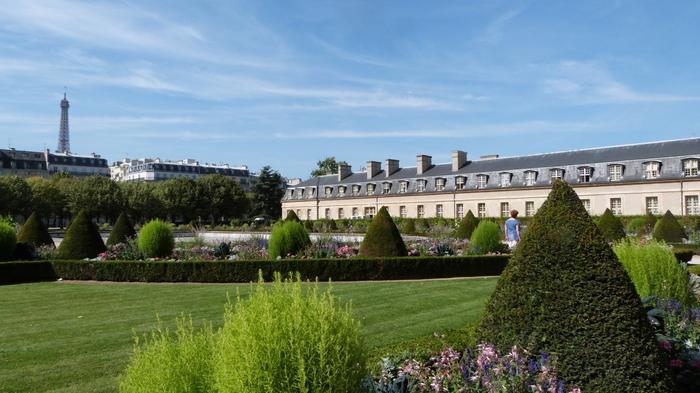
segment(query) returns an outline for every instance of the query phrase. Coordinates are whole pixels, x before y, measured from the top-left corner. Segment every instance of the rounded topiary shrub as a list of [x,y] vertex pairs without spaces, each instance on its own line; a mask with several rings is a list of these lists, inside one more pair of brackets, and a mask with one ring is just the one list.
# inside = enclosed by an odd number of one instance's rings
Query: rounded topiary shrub
[[171,225],[169,223],[156,219],[145,224],[141,229],[138,236],[138,246],[140,251],[148,258],[167,257],[171,255],[174,247],[174,237]]
[[598,219],[598,226],[605,239],[609,242],[614,242],[622,239],[626,236],[623,224],[619,219],[619,218],[614,215],[610,209],[606,209],[602,216]]
[[53,240],[46,226],[36,213],[32,213],[21,228],[17,236],[17,241],[34,245],[35,247],[46,246],[54,246]]
[[537,212],[501,276],[484,312],[480,327],[481,339],[496,345],[499,350],[508,351],[515,345],[535,353],[545,352],[556,356],[558,375],[569,384],[580,387],[584,393],[605,393],[670,392],[674,391],[667,367],[663,364],[655,337],[634,286],[606,240],[593,222],[573,189],[562,181],[556,181],[547,199]]
[[470,245],[474,251],[481,254],[496,252],[503,250],[503,244],[501,243],[502,235],[499,225],[492,221],[484,220],[479,222],[479,223],[472,233],[470,240]]
[[15,251],[16,243],[16,235],[14,226],[4,221],[0,221],[0,261],[6,261],[12,259]]
[[122,212],[119,216],[113,228],[107,241],[107,246],[109,246],[121,243],[126,243],[130,239],[134,238],[136,235],[133,225],[127,214]]
[[295,221],[299,222],[301,221],[297,215],[293,210],[288,210],[287,215],[285,219],[287,221]]
[[269,258],[284,258],[290,255],[296,255],[311,244],[310,238],[308,233],[304,227],[300,222],[292,220],[278,223],[273,227],[268,244],[268,254]]
[[684,229],[678,222],[673,214],[668,209],[663,217],[655,223],[653,234],[653,238],[657,240],[662,240],[671,243],[676,243],[681,242],[686,236]]
[[461,220],[457,229],[455,233],[455,237],[459,239],[470,239],[474,231],[479,223],[479,219],[475,217],[470,209],[465,216]]
[[375,257],[398,256],[407,256],[407,249],[399,231],[388,212],[386,207],[382,207],[373,219],[367,230],[360,247],[359,254],[362,256]]
[[63,240],[59,245],[57,255],[61,259],[75,259],[94,258],[99,254],[105,251],[105,245],[102,239],[97,226],[84,211],[80,211],[76,217],[71,221]]

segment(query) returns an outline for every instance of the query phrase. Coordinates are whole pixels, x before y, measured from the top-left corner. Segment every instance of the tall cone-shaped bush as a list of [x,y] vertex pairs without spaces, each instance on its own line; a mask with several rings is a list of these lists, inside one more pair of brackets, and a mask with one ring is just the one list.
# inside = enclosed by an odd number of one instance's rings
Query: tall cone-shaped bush
[[614,215],[610,209],[606,209],[602,216],[598,219],[598,226],[604,238],[609,242],[614,242],[622,239],[626,237],[626,234],[622,223],[619,218]]
[[118,217],[116,222],[111,232],[106,244],[109,246],[121,243],[126,243],[130,239],[136,237],[136,233],[134,229],[133,225],[127,214],[122,212]]
[[538,211],[498,282],[496,289],[488,303],[480,328],[481,339],[507,351],[514,345],[525,348],[536,353],[545,352],[557,357],[557,371],[563,380],[587,393],[668,392],[674,391],[667,367],[663,364],[653,332],[632,282],[599,230],[590,218],[573,189],[561,181],[556,181],[546,201]]
[[359,254],[363,256],[381,257],[386,256],[407,256],[407,250],[399,231],[388,212],[386,207],[382,207],[373,219],[368,228],[364,238],[361,244]]
[[105,251],[105,245],[102,239],[97,226],[92,221],[85,211],[81,210],[75,218],[71,222],[66,232],[65,236],[58,249],[58,257],[61,259],[75,259],[94,258],[100,253]]
[[19,242],[32,244],[36,247],[45,246],[45,245],[54,246],[53,240],[46,226],[36,213],[32,213],[21,228],[17,236],[17,241]]
[[301,221],[296,213],[292,210],[288,210],[288,212],[285,221],[294,221],[301,222]]
[[655,223],[653,234],[653,238],[657,240],[662,240],[668,242],[681,242],[686,236],[684,229],[678,222],[673,214],[668,209],[663,217]]
[[461,239],[470,239],[473,232],[479,223],[479,219],[475,217],[470,209],[460,222],[459,226],[456,231],[455,237]]

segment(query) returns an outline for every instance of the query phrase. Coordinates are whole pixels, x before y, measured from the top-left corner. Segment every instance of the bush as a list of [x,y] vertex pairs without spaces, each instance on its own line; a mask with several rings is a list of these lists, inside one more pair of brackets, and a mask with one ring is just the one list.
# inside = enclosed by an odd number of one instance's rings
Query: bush
[[496,252],[504,250],[501,241],[501,233],[499,225],[492,221],[483,220],[479,222],[478,226],[474,230],[470,240],[470,244],[477,253],[483,253],[481,254]]
[[373,219],[368,229],[360,246],[359,255],[364,256],[384,257],[389,256],[406,256],[407,252],[406,247],[399,231],[388,212],[386,207],[382,207]]
[[80,211],[76,217],[71,222],[67,230],[64,238],[58,248],[58,258],[63,259],[75,259],[94,258],[99,254],[105,251],[106,248],[100,234],[97,226],[84,211]]
[[206,393],[212,391],[212,369],[213,333],[209,325],[199,331],[195,331],[191,319],[179,318],[175,334],[171,333],[160,324],[142,344],[137,340],[131,360],[119,382],[119,393],[176,392]]
[[681,242],[686,236],[684,229],[678,222],[670,210],[667,210],[663,217],[655,223],[653,234],[653,238],[657,240],[662,240],[666,242]]
[[0,284],[12,284],[45,281],[55,281],[57,277],[51,262],[45,261],[22,261],[18,262],[4,262],[0,263]]
[[304,224],[304,228],[308,231],[313,231],[314,226],[314,222],[312,220],[308,219],[306,220],[305,220],[303,224]]
[[301,221],[297,215],[293,210],[288,210],[287,217],[286,215],[285,221],[294,221],[301,222]]
[[557,355],[557,369],[563,379],[588,393],[605,392],[673,392],[672,383],[660,357],[653,333],[640,300],[627,274],[605,239],[590,218],[573,189],[562,181],[556,181],[546,201],[538,211],[498,282],[496,289],[488,303],[480,327],[481,339],[495,344],[502,351],[511,349],[513,345],[530,350],[534,353],[546,352]]
[[474,216],[470,209],[461,221],[455,233],[455,237],[459,239],[470,239],[474,231],[479,223],[479,219]]
[[366,358],[360,325],[352,316],[350,306],[340,309],[329,288],[321,294],[316,283],[304,289],[299,278],[281,281],[279,273],[270,289],[260,281],[249,299],[238,302],[225,311],[224,324],[216,339],[214,361],[214,391],[226,392],[360,392],[362,380],[366,377]]
[[695,299],[688,286],[688,273],[678,262],[671,248],[665,244],[657,241],[651,241],[643,244],[638,241],[629,240],[614,244],[613,249],[632,281],[638,294],[642,298],[655,295],[662,299],[675,299],[686,305],[695,304]]
[[656,223],[657,221],[657,217],[651,213],[649,212],[644,216],[645,222],[645,234],[652,234]]
[[116,245],[116,244],[129,242],[128,240],[136,237],[136,233],[133,225],[127,214],[122,212],[118,217],[116,222],[111,232],[106,244],[108,246]]
[[646,228],[646,221],[645,217],[635,217],[630,220],[627,224],[626,228],[626,232],[631,235],[643,236],[647,233]]
[[404,223],[402,233],[412,235],[416,233],[416,229],[415,220],[412,218],[406,218],[405,220],[404,218]]
[[145,256],[150,258],[161,257],[167,257],[171,255],[174,247],[174,238],[171,226],[169,223],[156,219],[145,224],[141,229],[138,236],[138,246]]
[[35,246],[31,243],[17,242],[15,248],[12,259],[20,261],[29,261],[33,260],[37,258],[37,250]]
[[15,228],[7,222],[0,221],[0,261],[4,261],[12,259],[15,250],[16,244],[16,239]]
[[294,221],[284,221],[286,222],[276,224],[272,230],[268,246],[268,255],[271,259],[279,257],[284,258],[290,255],[296,255],[302,251],[311,244],[308,232],[300,222]]
[[603,215],[599,219],[597,224],[604,238],[609,242],[614,242],[622,239],[626,237],[623,225],[619,218],[614,215],[610,209],[606,209]]
[[31,244],[37,247],[48,245],[49,246],[54,246],[53,240],[46,226],[36,213],[32,213],[30,216],[21,228],[17,236],[17,241]]
[[335,220],[331,219],[328,222],[326,228],[327,226],[328,231],[334,232],[338,230],[338,225],[337,225]]

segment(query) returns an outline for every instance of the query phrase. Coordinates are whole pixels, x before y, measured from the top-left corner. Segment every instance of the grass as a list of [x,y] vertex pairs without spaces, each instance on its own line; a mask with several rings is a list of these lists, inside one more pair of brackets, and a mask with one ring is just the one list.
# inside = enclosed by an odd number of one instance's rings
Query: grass
[[[159,318],[171,327],[180,313],[190,314],[195,322],[211,321],[216,329],[223,321],[223,309],[229,295],[233,298],[238,290],[243,296],[250,290],[250,285],[146,284],[97,284],[56,282],[5,286],[0,286],[0,344],[0,392],[115,392],[118,375],[124,370],[132,350],[133,337],[150,331]],[[354,313],[362,322],[367,343],[372,347],[384,346],[439,331],[458,328],[479,319],[487,300],[495,286],[496,278],[406,282],[333,283],[333,293],[343,301],[352,301]]]

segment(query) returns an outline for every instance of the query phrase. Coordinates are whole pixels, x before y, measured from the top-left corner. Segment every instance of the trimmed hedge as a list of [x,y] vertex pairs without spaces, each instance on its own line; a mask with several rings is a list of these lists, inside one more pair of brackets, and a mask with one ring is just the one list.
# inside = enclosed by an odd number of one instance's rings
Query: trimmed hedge
[[386,207],[382,207],[375,216],[370,225],[360,246],[359,255],[367,257],[386,257],[407,256],[407,249],[399,231],[388,212]]
[[46,245],[53,246],[55,245],[46,225],[44,225],[43,221],[38,217],[36,213],[32,213],[21,228],[17,236],[17,242],[28,243],[38,247]]
[[0,263],[0,285],[5,284],[12,284],[45,281],[54,281],[58,278],[51,261],[24,261],[22,262],[6,262]]
[[662,218],[656,222],[653,232],[653,238],[657,240],[661,240],[672,243],[682,242],[683,239],[687,237],[684,229],[678,222],[673,214],[668,209]]
[[614,242],[622,239],[626,237],[624,227],[621,221],[614,215],[610,209],[606,209],[603,215],[597,220],[597,225],[601,232],[604,238],[609,242]]
[[128,240],[136,237],[136,233],[133,225],[131,221],[126,213],[122,212],[119,216],[112,230],[106,243],[107,247],[121,243],[125,243],[129,241]]
[[15,228],[11,224],[4,222],[0,221],[0,261],[8,260],[12,259],[15,250],[16,244],[16,239]]
[[58,257],[61,259],[71,259],[94,258],[100,253],[105,251],[106,249],[98,228],[84,210],[81,210],[77,216],[72,220],[67,230],[64,238],[58,248]]
[[474,216],[474,215],[470,209],[461,221],[458,228],[455,233],[455,237],[459,239],[470,239],[472,234],[479,224],[480,220]]
[[[164,261],[98,261],[58,260],[47,262],[27,262],[8,264],[0,264],[0,277],[16,277],[24,279],[16,282],[37,281],[27,273],[12,273],[16,269],[20,269],[24,272],[31,272],[32,268],[27,265],[48,264],[53,267],[54,279],[59,277],[68,280],[126,281],[143,282],[253,282],[258,280],[258,271],[262,271],[263,278],[267,281],[272,281],[274,272],[279,272],[285,275],[290,272],[300,272],[302,279],[326,281],[355,281],[421,279],[459,277],[496,276],[502,272],[509,260],[509,255],[491,256],[373,258],[329,259],[298,259],[276,260],[178,262]],[[50,279],[43,272],[40,279]]]

